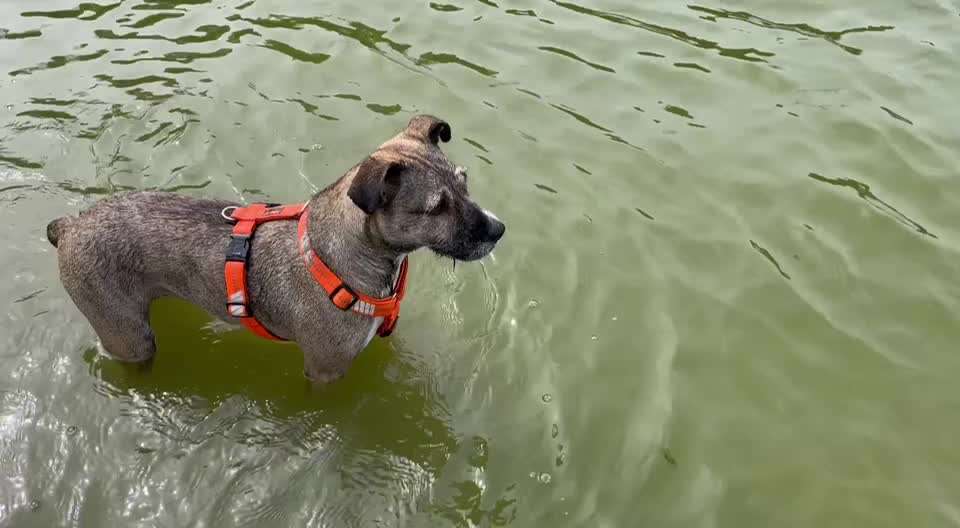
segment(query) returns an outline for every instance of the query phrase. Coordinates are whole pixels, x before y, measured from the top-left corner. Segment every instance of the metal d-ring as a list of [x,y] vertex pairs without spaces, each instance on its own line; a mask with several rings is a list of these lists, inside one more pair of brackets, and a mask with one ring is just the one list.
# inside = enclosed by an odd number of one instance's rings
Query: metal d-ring
[[[232,215],[239,207],[237,206],[229,206],[224,208],[223,208],[221,212],[221,216],[225,219],[230,222],[236,222]],[[231,212],[228,214],[228,210]]]

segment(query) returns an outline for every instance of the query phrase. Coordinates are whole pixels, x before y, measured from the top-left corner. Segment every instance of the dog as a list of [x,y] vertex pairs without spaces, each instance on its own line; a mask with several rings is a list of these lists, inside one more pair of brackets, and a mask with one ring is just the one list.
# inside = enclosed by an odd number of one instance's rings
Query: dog
[[[268,336],[295,342],[304,353],[304,373],[312,381],[323,385],[343,377],[351,363],[384,324],[384,317],[352,305],[359,299],[402,298],[403,291],[395,291],[408,254],[422,247],[459,262],[477,260],[490,253],[506,231],[505,225],[494,214],[478,206],[468,194],[466,170],[451,163],[438,145],[451,140],[450,124],[431,115],[415,115],[399,133],[300,207],[299,220],[261,222],[247,238],[235,234],[240,205],[228,201],[192,198],[167,192],[133,191],[103,199],[75,217],[60,217],[47,225],[47,237],[57,250],[60,278],[69,296],[93,327],[104,350],[115,359],[132,362],[149,361],[156,352],[155,337],[148,320],[150,301],[167,295],[196,304],[214,316],[229,321],[238,315],[227,296],[229,265],[241,251],[245,276],[242,304],[253,324],[259,324]],[[310,258],[319,260],[341,284],[333,293],[312,272]],[[268,213],[281,209],[260,207]]]

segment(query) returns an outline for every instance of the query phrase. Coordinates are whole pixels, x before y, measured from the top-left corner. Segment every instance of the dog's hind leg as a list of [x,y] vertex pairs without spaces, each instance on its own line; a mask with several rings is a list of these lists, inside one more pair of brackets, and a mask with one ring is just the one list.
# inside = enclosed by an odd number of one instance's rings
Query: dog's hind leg
[[[80,275],[68,272],[62,274],[63,284],[73,301],[87,319],[100,339],[102,347],[110,356],[121,361],[136,362],[152,359],[156,349],[154,334],[149,324],[149,308],[150,300],[142,289],[132,286],[131,281],[117,280],[108,284],[102,275],[87,273]],[[124,284],[127,288],[118,288],[116,284]],[[117,279],[119,274],[114,273],[112,278]]]
[[155,338],[148,319],[149,302],[134,303],[132,299],[111,299],[109,310],[105,313],[99,304],[90,302],[81,296],[72,295],[77,306],[88,320],[99,338],[103,349],[114,359],[130,362],[138,362],[150,360],[156,351]]
[[107,354],[122,361],[139,362],[151,359],[156,349],[153,332],[149,324],[149,306],[153,296],[144,280],[144,259],[137,245],[123,243],[123,239],[110,237],[115,234],[108,230],[74,225],[65,229],[58,223],[54,226],[61,282],[74,303],[87,319],[100,339],[102,347]]

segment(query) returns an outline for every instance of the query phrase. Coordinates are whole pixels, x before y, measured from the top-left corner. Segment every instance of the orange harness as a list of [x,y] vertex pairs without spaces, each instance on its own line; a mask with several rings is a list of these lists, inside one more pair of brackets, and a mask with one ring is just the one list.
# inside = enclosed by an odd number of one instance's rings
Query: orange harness
[[255,334],[266,339],[285,341],[270,331],[256,319],[249,305],[250,297],[246,278],[252,238],[257,227],[264,222],[299,219],[298,232],[298,243],[303,261],[315,279],[328,294],[329,298],[336,307],[345,311],[349,310],[373,318],[382,317],[383,321],[378,330],[378,335],[385,337],[390,335],[396,326],[400,310],[400,304],[405,294],[408,267],[406,256],[401,262],[399,276],[390,297],[379,299],[355,292],[327,267],[312,248],[307,231],[308,217],[305,203],[291,205],[255,204],[245,207],[227,207],[221,213],[227,220],[235,223],[226,252],[224,272],[227,296],[227,311]]

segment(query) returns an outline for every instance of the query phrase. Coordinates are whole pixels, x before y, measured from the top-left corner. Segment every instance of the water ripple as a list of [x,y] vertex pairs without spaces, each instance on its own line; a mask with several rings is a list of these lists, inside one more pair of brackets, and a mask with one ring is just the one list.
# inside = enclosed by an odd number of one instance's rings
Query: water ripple
[[912,121],[888,108],[884,106],[881,106],[881,109],[885,111],[889,115],[895,119],[910,125],[914,124]]
[[79,20],[90,21],[98,19],[107,13],[120,6],[121,2],[110,4],[98,4],[90,2],[79,3],[78,8],[72,9],[49,11],[32,11],[22,12],[19,16],[26,17],[40,17],[60,19],[69,18],[74,18]]
[[[928,526],[960,510],[949,491],[959,487],[944,409],[956,405],[950,374],[958,371],[958,213],[956,121],[948,87],[957,85],[955,12],[943,5],[905,7],[860,1],[838,7],[743,2],[724,6],[573,0],[521,4],[497,0],[303,4],[246,0],[67,0],[55,4],[15,0],[2,3],[0,129],[0,264],[9,274],[0,291],[8,309],[0,330],[0,526],[243,525],[247,526],[646,526],[747,525],[759,518],[812,521],[827,515],[841,525]],[[302,356],[294,347],[265,343],[188,305],[163,299],[151,308],[161,350],[150,366],[120,364],[97,354],[96,337],[58,282],[55,252],[42,235],[46,222],[120,190],[153,189],[240,200],[295,201],[322,189],[418,112],[434,113],[450,121],[458,139],[442,146],[456,164],[472,163],[470,194],[509,222],[508,234],[494,254],[479,263],[458,263],[417,252],[403,322],[394,337],[374,340],[340,383],[318,389],[304,381]]]
[[144,17],[134,22],[127,24],[122,24],[126,27],[130,27],[136,29],[140,29],[152,26],[165,20],[183,17],[185,13],[181,12],[164,12],[160,13],[156,13],[144,16]]
[[144,62],[151,62],[155,61],[162,62],[174,62],[184,64],[190,64],[197,60],[214,59],[222,58],[232,53],[232,48],[223,48],[212,51],[206,52],[197,52],[181,51],[169,52],[157,57],[146,57],[134,59],[115,59],[110,62],[119,65],[129,65]]
[[379,45],[384,44],[394,51],[403,54],[409,49],[410,45],[397,42],[385,36],[387,32],[383,30],[379,30],[359,22],[350,22],[346,25],[341,25],[319,17],[297,17],[273,14],[266,18],[247,18],[235,16],[229,19],[240,20],[265,28],[300,30],[306,27],[316,27],[350,39],[374,51],[382,52]]
[[662,35],[702,49],[715,50],[722,56],[750,62],[767,62],[766,59],[775,55],[771,52],[763,51],[754,48],[730,48],[722,46],[717,42],[691,35],[683,31],[647,22],[625,15],[586,7],[575,3],[558,0],[549,0],[554,4],[578,13],[595,17],[617,24],[636,28]]
[[17,40],[41,37],[42,33],[39,29],[33,30],[29,30],[21,32],[11,32],[4,29],[0,28],[0,39],[11,40]]
[[730,11],[722,9],[716,9],[689,4],[688,8],[692,10],[707,13],[712,17],[742,21],[760,27],[792,32],[805,36],[819,38],[837,46],[847,52],[858,56],[864,51],[859,48],[843,44],[839,41],[846,35],[858,33],[877,32],[883,32],[893,30],[894,26],[885,25],[879,26],[871,26],[852,28],[839,31],[826,31],[804,23],[790,24],[777,22],[742,11]]
[[785,272],[779,263],[767,249],[761,246],[751,239],[750,242],[751,246],[775,267],[779,274],[790,281],[791,276]]
[[420,55],[415,61],[417,65],[426,66],[440,64],[456,64],[464,67],[482,75],[489,77],[495,77],[499,72],[471,62],[461,58],[454,54],[450,53],[440,53],[428,52]]
[[194,30],[200,35],[189,35],[173,38],[162,35],[152,34],[143,34],[136,32],[131,32],[119,34],[111,30],[98,30],[94,31],[94,35],[100,39],[111,40],[160,40],[182,45],[216,41],[230,31],[230,27],[225,25],[201,25]]
[[443,4],[435,2],[430,2],[429,7],[435,11],[446,12],[452,12],[461,11],[464,9],[456,5],[448,4]]
[[304,51],[279,41],[271,39],[267,39],[261,46],[265,48],[273,50],[283,54],[297,61],[317,64],[321,64],[330,58],[330,55],[323,53],[315,53]]
[[83,62],[96,60],[108,53],[107,49],[102,49],[92,53],[58,56],[54,56],[44,63],[40,65],[11,71],[9,75],[14,76],[31,74],[37,71],[57,69],[76,62]]
[[597,70],[612,73],[616,73],[616,71],[609,67],[583,59],[574,53],[560,48],[549,46],[540,46],[538,49],[566,57],[586,65]]
[[853,189],[860,198],[867,202],[870,206],[900,223],[923,235],[936,239],[938,237],[885,201],[879,198],[871,191],[870,186],[851,178],[830,178],[815,173],[811,173],[807,176],[816,181],[835,186]]

